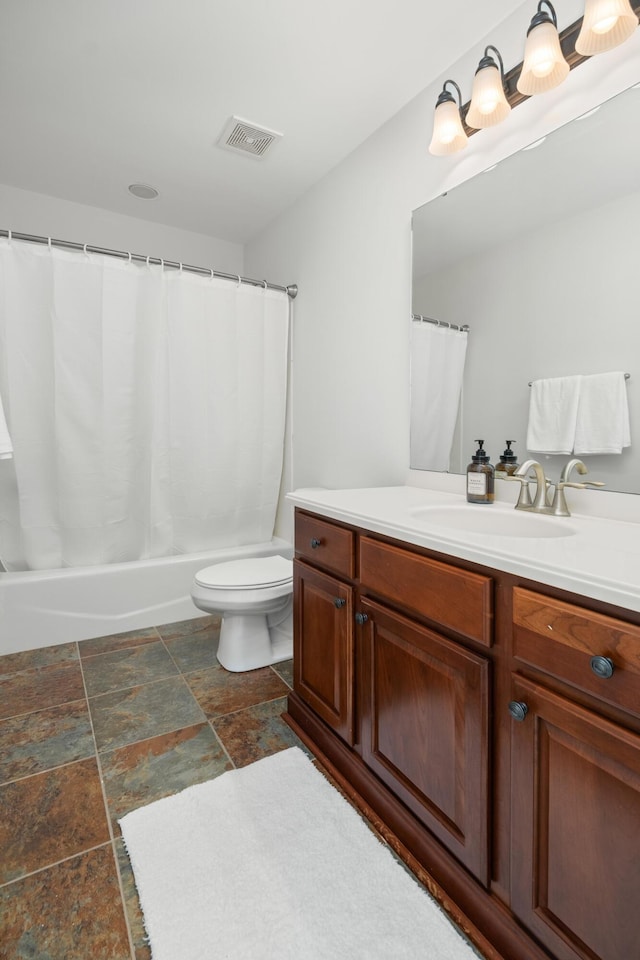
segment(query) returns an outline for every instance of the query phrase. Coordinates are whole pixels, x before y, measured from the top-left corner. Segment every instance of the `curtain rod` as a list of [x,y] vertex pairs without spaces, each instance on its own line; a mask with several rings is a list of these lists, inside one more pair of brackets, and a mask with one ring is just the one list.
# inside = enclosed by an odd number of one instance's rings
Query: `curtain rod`
[[469,325],[465,325],[459,326],[459,325],[436,319],[418,314],[412,314],[412,320],[416,321],[432,323],[438,326],[442,326],[468,333],[469,331]]
[[34,235],[20,233],[0,228],[0,236],[17,240],[82,251],[86,253],[96,253],[117,258],[174,268],[206,276],[218,278],[284,292],[293,300],[297,296],[298,288],[296,284],[285,286],[278,285],[262,280],[258,280],[242,276],[168,260],[157,257],[150,257],[123,251],[114,250],[91,245]]

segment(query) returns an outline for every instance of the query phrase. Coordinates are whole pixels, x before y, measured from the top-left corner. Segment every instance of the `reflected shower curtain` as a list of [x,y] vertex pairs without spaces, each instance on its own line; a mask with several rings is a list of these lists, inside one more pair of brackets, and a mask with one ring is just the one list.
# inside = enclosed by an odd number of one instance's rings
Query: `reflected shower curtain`
[[413,321],[411,337],[411,417],[410,424],[411,468],[438,471],[449,471],[451,451],[460,401],[468,336],[466,332],[427,322]]
[[53,568],[125,561],[266,541],[272,537],[282,468],[285,418],[289,307],[286,293],[155,266],[0,239],[0,390],[14,446],[14,460],[0,461],[0,554],[8,570]]

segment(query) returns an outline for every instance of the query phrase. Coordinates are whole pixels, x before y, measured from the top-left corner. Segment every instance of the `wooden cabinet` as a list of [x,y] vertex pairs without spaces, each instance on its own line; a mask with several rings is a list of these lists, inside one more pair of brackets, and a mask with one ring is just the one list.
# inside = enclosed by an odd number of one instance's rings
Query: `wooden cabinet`
[[489,662],[484,658],[375,602],[364,600],[359,606],[368,619],[363,627],[361,726],[363,760],[428,829],[486,886],[488,879]]
[[498,571],[457,560],[302,511],[297,511],[294,589],[294,689],[289,698],[288,720],[354,796],[363,810],[389,833],[395,846],[490,960],[627,960],[640,955],[640,623],[640,616]]
[[353,744],[354,732],[354,635],[353,588],[350,582],[355,570],[354,534],[351,530],[310,515],[300,514],[297,519],[295,536],[296,558],[294,564],[294,690],[315,713],[349,744]]
[[[513,685],[512,778],[511,805],[512,838],[512,910],[558,960],[625,960],[640,953],[640,830],[640,735],[600,715],[604,703],[624,710],[630,718],[640,714],[640,627],[521,587],[513,589],[513,649],[516,668]],[[574,701],[578,692],[594,701],[587,707]],[[554,680],[555,692],[545,687]]]
[[294,615],[294,689],[319,717],[349,743],[353,743],[354,728],[353,707],[353,612],[352,589],[334,577],[314,569],[303,562],[294,561],[294,592],[296,599]]
[[640,886],[640,737],[557,695],[523,678],[514,682],[514,698],[528,709],[523,720],[514,723],[512,746],[512,857],[513,911],[557,960],[627,960],[640,954],[640,919],[638,912]]

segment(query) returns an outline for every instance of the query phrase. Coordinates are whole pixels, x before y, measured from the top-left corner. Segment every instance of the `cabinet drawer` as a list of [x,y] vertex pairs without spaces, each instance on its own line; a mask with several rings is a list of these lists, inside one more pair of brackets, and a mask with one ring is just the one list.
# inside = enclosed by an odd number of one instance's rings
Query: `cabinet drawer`
[[355,576],[354,532],[312,515],[296,512],[295,527],[295,549],[298,556],[306,559],[311,563],[351,579]]
[[360,542],[360,578],[363,589],[388,599],[392,602],[488,647],[492,644],[493,595],[491,578],[454,567],[363,536]]
[[[521,588],[515,588],[513,608],[513,652],[517,660],[535,667],[604,701],[640,715],[640,627],[635,625]],[[594,657],[605,658],[611,662],[613,673],[608,679],[596,674],[591,664]]]

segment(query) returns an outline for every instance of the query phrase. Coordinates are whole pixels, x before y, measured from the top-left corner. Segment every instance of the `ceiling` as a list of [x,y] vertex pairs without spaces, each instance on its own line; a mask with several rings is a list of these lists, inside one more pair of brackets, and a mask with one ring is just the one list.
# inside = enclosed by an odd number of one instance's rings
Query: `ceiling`
[[[0,183],[241,243],[249,241],[520,4],[499,0],[335,0],[181,0],[108,0],[102,3],[79,0],[0,0]],[[262,161],[220,149],[215,143],[232,114],[284,134]],[[126,187],[138,181],[158,188],[159,198],[147,202],[130,196]],[[424,129],[425,162],[429,131]]]

